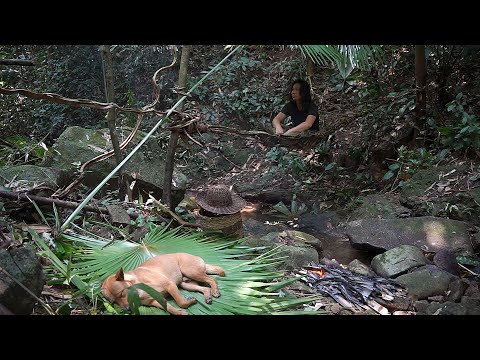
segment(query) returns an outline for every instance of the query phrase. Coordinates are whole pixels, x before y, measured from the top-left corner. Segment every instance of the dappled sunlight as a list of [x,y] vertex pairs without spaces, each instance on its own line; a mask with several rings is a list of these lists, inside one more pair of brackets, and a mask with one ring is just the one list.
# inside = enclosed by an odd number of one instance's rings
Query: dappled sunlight
[[426,241],[430,249],[431,248],[443,248],[448,247],[448,242],[446,241],[445,226],[438,221],[432,221],[424,224],[424,230],[426,234]]
[[256,215],[257,216],[261,206],[259,204],[247,203],[247,207],[246,205],[241,211],[242,220],[245,221],[249,219],[255,219]]
[[243,213],[250,213],[254,212],[258,210],[258,204],[248,204],[240,211]]

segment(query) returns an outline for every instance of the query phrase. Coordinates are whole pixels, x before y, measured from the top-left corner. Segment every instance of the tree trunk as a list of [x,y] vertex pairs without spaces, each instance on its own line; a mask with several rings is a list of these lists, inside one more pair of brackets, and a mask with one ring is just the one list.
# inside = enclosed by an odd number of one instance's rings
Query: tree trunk
[[[169,209],[174,210],[171,198],[172,179],[175,161],[175,151],[178,143],[179,135],[179,131],[172,131],[170,137],[166,157],[165,171],[162,197],[163,202]],[[192,45],[183,45],[182,50],[177,87],[178,91],[183,92],[185,89],[187,81],[188,67],[188,62],[192,48]],[[180,104],[177,108],[177,112],[182,112],[183,104]],[[177,98],[180,99],[183,95],[179,93]]]
[[313,60],[309,57],[307,57],[306,71],[308,80],[313,93],[312,85],[312,81],[314,73],[314,64]]
[[[99,49],[101,53],[102,59],[105,89],[106,98],[107,102],[115,103],[114,79],[112,62],[112,58],[109,45],[102,45]],[[113,109],[108,110],[107,118],[110,135],[114,151],[115,158],[117,165],[123,160],[116,131],[116,110]],[[118,187],[119,185],[119,198],[123,200],[126,193],[126,189],[124,185],[122,168],[119,173]]]
[[425,45],[415,45],[415,69],[416,91],[416,100],[415,127],[413,135],[412,142],[416,142],[416,139],[421,129],[424,127],[426,111],[426,66],[425,49]]

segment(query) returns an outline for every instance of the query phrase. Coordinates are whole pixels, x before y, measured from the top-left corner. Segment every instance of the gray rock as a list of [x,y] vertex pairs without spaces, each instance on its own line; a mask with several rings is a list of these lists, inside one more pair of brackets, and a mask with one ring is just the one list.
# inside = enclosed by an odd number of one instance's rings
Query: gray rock
[[376,256],[372,259],[371,266],[374,271],[379,275],[388,278],[395,277],[402,274],[415,267],[417,267],[427,264],[426,260],[421,250],[414,246],[407,245],[403,245],[387,251],[382,254]]
[[321,244],[319,240],[312,236],[298,231],[288,230],[280,232],[272,232],[260,238],[254,237],[246,238],[243,243],[248,246],[258,248],[264,247],[263,252],[271,249],[274,247],[279,247],[279,257],[285,257],[282,263],[277,265],[277,268],[288,270],[297,269],[312,263],[319,264],[319,256],[316,248],[321,248]]
[[387,198],[381,194],[372,194],[366,196],[357,198],[356,200],[361,202],[360,206],[353,211],[350,217],[351,221],[367,218],[380,218],[385,219],[398,218],[402,218],[411,216],[412,211],[406,207],[393,203]]
[[[0,266],[4,269],[14,278],[25,286],[34,294],[39,297],[45,283],[45,276],[38,258],[33,249],[29,246],[24,247],[14,248],[7,250],[0,250]],[[2,304],[12,312],[17,315],[26,315],[30,314],[36,302],[36,299],[2,271],[0,271],[0,303]]]
[[[54,145],[54,151],[50,157],[46,158],[44,164],[63,170],[71,175],[69,181],[73,180],[76,171],[80,165],[93,158],[104,153],[112,148],[108,129],[100,129],[96,130],[86,129],[77,126],[73,126],[68,128],[59,136]],[[127,161],[122,170],[131,183],[135,182],[132,192],[135,196],[140,192],[144,198],[148,198],[147,193],[151,192],[155,198],[160,199],[162,195],[165,167],[165,152],[159,144],[157,138],[153,136]],[[85,176],[83,183],[88,186],[95,186],[117,166],[113,156],[105,160],[97,162],[86,168]],[[172,181],[172,201],[174,206],[178,205],[184,198],[187,180],[184,174],[174,169]],[[137,133],[131,143],[129,149],[139,143],[145,134]],[[104,188],[112,187],[117,188],[117,180],[110,180]]]
[[450,302],[446,302],[442,304],[440,304],[430,305],[427,310],[427,314],[430,315],[467,315],[467,308],[463,304]]
[[468,285],[463,279],[457,278],[450,282],[448,289],[448,294],[446,298],[447,301],[455,302],[459,302],[464,294],[466,289],[467,289]]
[[440,295],[444,295],[448,288],[450,281],[450,277],[448,273],[431,265],[427,265],[412,272],[398,277],[395,280],[400,284],[406,287],[408,290],[409,295],[415,296],[419,299],[425,299],[432,296]]
[[375,272],[370,269],[370,267],[364,264],[360,261],[357,259],[354,260],[348,264],[348,269],[354,272],[364,275],[372,276],[376,276]]
[[428,307],[429,309],[430,303],[426,300],[419,300],[415,302],[414,307],[416,310],[417,315],[426,315],[427,311]]
[[399,219],[367,219],[359,220],[347,223],[346,232],[354,248],[367,250],[380,251],[389,250],[401,245],[410,245],[430,251],[437,252],[443,249],[448,249],[453,251],[457,255],[473,255],[473,250],[467,230],[463,222],[455,220],[427,216],[422,217]]
[[0,167],[0,185],[5,186],[9,185],[6,189],[13,191],[21,192],[30,191],[40,188],[50,188],[52,193],[60,187],[66,184],[64,173],[58,169],[47,167],[43,167],[32,165],[17,165],[19,166],[4,167]]
[[451,250],[445,249],[440,249],[435,255],[433,259],[433,263],[438,267],[454,275],[459,276],[461,273],[460,268],[456,260],[455,254]]

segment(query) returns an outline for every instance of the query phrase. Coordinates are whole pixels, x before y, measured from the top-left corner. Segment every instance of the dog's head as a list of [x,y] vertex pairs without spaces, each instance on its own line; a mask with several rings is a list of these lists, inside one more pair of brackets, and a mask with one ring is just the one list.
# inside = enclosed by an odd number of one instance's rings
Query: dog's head
[[123,268],[119,268],[121,269],[115,274],[109,276],[102,284],[102,293],[105,298],[112,303],[116,303],[127,310],[129,306],[127,296],[128,292],[128,288],[132,285],[130,282],[125,281],[124,275]]

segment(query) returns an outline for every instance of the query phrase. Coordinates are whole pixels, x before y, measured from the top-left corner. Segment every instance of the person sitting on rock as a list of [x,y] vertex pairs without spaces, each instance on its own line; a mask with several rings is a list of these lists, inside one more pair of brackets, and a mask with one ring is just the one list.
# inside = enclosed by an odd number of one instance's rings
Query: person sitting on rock
[[[289,102],[285,104],[281,110],[272,120],[272,124],[276,135],[291,135],[304,132],[308,130],[315,131],[319,131],[319,120],[318,107],[312,100],[309,82],[299,79],[294,81],[291,85],[289,96]],[[294,127],[286,131],[282,127],[281,122],[288,117],[290,115]]]

